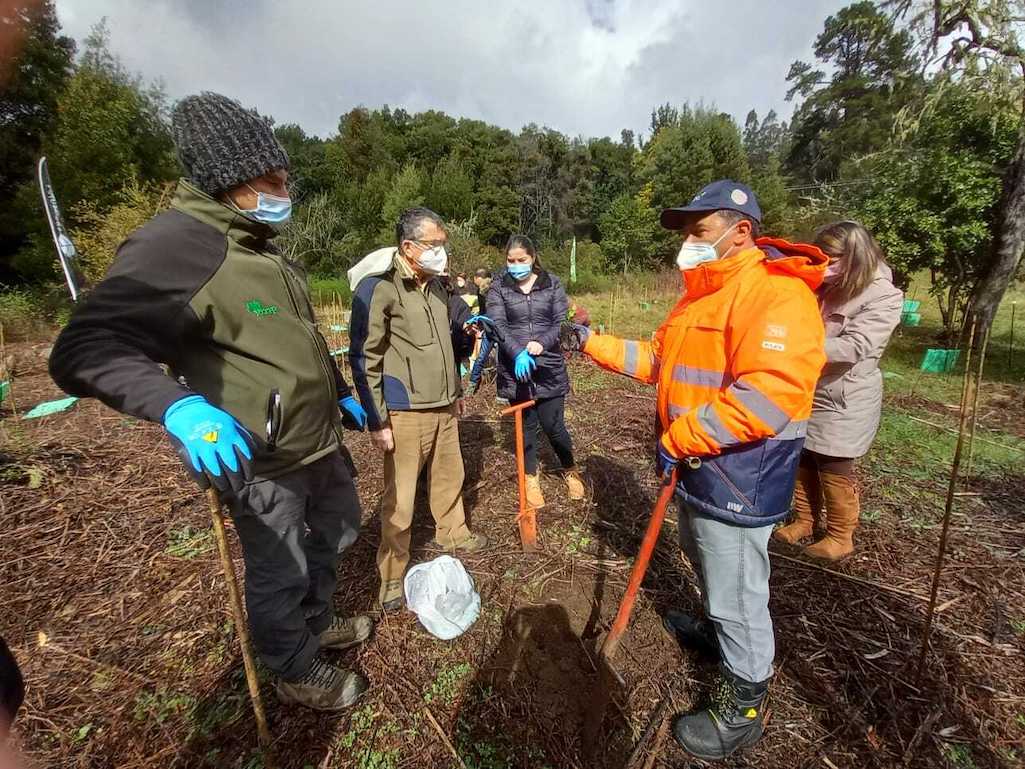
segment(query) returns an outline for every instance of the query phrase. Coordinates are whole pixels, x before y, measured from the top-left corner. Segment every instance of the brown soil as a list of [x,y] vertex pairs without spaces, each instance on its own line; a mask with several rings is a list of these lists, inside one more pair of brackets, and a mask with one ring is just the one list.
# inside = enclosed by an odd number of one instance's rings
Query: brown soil
[[[599,691],[596,650],[614,615],[657,490],[650,468],[652,393],[574,362],[579,392],[570,400],[568,420],[591,496],[584,505],[567,503],[557,474],[543,480],[548,505],[539,515],[543,551],[529,558],[521,554],[514,522],[516,491],[510,424],[499,418],[493,390],[482,390],[461,430],[467,476],[465,497],[472,523],[496,542],[486,554],[465,560],[482,595],[482,616],[467,634],[449,643],[431,638],[408,612],[382,619],[371,642],[339,658],[369,676],[373,689],[353,712],[325,716],[278,705],[269,676],[262,686],[281,767],[453,767],[457,764],[426,713],[435,718],[469,769],[623,768],[664,698],[670,714],[701,704],[715,669],[681,649],[662,631],[660,616],[668,606],[698,607],[692,574],[676,543],[676,523],[669,517],[616,665],[626,685],[616,685],[596,741],[581,738]],[[28,698],[17,727],[21,747],[33,763],[56,767],[252,767],[261,766],[222,578],[201,497],[185,478],[158,427],[116,414],[95,401],[82,401],[66,414],[24,422],[0,405],[0,631],[14,648],[28,679]],[[1025,514],[1022,473],[981,479],[958,505],[925,674],[915,675],[936,543],[946,467],[925,477],[876,452],[864,465],[866,522],[859,531],[858,554],[829,573],[803,563],[791,549],[775,553],[772,585],[778,652],[768,729],[762,743],[726,765],[772,767],[1013,767],[1025,756]],[[342,561],[338,605],[348,611],[371,611],[376,593],[377,502],[382,487],[380,461],[365,435],[348,439],[360,471],[365,531]],[[45,373],[45,346],[14,347],[19,362],[14,392],[18,411],[60,394]],[[669,738],[659,743],[656,767],[693,766]],[[414,532],[414,560],[426,557],[423,546],[432,534],[429,516],[421,503]]]

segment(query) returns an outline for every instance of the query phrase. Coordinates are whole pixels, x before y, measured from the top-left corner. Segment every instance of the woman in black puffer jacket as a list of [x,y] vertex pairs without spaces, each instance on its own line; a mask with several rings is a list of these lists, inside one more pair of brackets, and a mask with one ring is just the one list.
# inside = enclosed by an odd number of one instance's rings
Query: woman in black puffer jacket
[[533,399],[537,405],[524,411],[524,442],[528,502],[537,509],[544,505],[537,468],[536,435],[540,423],[561,462],[570,500],[579,500],[584,498],[584,486],[579,474],[575,469],[571,438],[564,421],[564,400],[569,391],[569,379],[560,344],[560,329],[568,310],[568,298],[557,277],[541,269],[532,240],[522,235],[513,235],[506,248],[507,270],[494,280],[486,298],[487,313],[501,331],[498,360],[498,394],[514,404]]

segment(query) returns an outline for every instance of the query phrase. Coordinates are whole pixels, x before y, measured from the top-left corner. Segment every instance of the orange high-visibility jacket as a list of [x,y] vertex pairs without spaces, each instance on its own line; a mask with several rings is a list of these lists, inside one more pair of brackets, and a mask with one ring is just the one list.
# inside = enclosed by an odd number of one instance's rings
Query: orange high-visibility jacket
[[823,328],[815,292],[821,282],[828,259],[817,247],[762,237],[753,248],[684,272],[685,293],[649,342],[629,341],[603,335],[591,335],[583,350],[602,367],[658,386],[657,407],[663,445],[673,456],[701,458],[701,468],[680,467],[678,493],[693,506],[713,517],[744,526],[764,526],[784,518],[788,513],[816,383],[825,361]]

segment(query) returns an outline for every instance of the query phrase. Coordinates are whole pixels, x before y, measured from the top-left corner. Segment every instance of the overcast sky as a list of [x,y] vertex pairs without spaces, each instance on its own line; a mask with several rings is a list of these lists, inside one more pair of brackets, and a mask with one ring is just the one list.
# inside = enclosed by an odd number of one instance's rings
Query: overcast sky
[[826,16],[849,3],[836,0],[475,0],[131,0],[55,0],[63,31],[80,41],[101,17],[108,17],[112,47],[127,66],[149,79],[162,79],[172,100],[203,89],[223,92],[282,122],[297,122],[308,132],[326,136],[336,132],[338,116],[357,105],[403,107],[412,112],[436,107],[452,115],[482,119],[515,130],[532,121],[572,135],[618,137],[622,128],[647,133],[651,109],[661,103],[703,102],[733,114],[741,123],[750,108],[789,115],[785,77],[792,61],[811,58],[811,48]]

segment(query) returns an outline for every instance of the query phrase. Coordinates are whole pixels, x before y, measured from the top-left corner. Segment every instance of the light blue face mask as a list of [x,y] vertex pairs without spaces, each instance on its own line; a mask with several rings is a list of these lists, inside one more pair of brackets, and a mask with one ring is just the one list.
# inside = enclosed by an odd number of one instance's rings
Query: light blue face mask
[[507,273],[516,280],[519,281],[526,279],[532,272],[532,265],[526,264],[507,264]]
[[247,184],[246,185],[251,191],[257,194],[257,206],[253,209],[239,209],[252,219],[267,224],[277,230],[281,229],[290,220],[292,211],[292,203],[290,198],[257,191]]

